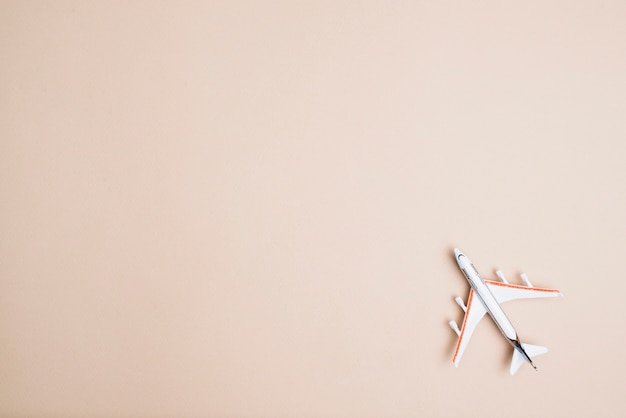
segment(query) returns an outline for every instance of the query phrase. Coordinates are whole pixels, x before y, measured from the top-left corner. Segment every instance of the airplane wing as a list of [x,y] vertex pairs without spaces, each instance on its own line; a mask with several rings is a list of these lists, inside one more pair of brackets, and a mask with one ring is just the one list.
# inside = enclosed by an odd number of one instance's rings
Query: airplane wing
[[485,280],[485,283],[498,302],[501,303],[519,299],[543,298],[563,296],[559,290],[517,285],[495,281],[491,281]]
[[482,303],[478,298],[474,298],[474,290],[471,288],[469,295],[464,319],[460,330],[459,337],[453,359],[453,363],[457,368],[463,353],[468,344],[474,330],[487,311],[486,310]]

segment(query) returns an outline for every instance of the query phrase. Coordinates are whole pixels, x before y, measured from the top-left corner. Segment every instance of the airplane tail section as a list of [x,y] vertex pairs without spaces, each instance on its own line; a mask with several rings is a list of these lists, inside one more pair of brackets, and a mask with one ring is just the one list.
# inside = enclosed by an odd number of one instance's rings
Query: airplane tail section
[[[513,375],[518,371],[521,366],[527,359],[521,351],[517,349],[513,349],[513,355],[510,370],[510,374]],[[549,350],[545,347],[522,343],[521,346],[528,356],[530,358],[534,357],[547,352]]]

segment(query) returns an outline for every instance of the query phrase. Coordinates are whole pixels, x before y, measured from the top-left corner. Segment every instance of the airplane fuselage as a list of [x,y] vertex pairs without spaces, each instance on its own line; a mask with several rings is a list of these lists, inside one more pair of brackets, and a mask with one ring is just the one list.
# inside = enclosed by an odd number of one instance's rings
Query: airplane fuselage
[[456,259],[459,266],[479,300],[481,301],[487,312],[496,324],[502,333],[508,340],[517,341],[518,339],[517,334],[512,324],[476,269],[471,262],[468,257],[458,250],[455,250]]

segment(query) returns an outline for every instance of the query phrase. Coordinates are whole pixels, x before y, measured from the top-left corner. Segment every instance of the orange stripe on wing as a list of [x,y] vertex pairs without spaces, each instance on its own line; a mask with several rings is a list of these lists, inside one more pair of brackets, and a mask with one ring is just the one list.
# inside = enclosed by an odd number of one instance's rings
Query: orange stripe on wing
[[467,308],[462,326],[460,335],[458,340],[453,359],[453,363],[455,362],[465,330],[471,307],[474,293],[474,289],[470,289],[470,291],[468,299]]
[[534,287],[530,287],[505,283],[493,281],[485,281],[485,283],[498,286],[525,290],[531,290],[535,291],[544,292],[559,293],[559,290],[555,289],[538,288]]

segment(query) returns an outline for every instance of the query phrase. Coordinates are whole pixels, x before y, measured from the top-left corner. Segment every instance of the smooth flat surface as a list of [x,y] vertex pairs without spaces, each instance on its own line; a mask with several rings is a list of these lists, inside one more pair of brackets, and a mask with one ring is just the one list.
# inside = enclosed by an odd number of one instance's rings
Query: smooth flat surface
[[[626,4],[622,2],[378,2],[175,2],[4,2],[0,6],[0,416],[215,417],[392,416],[624,416],[623,381],[626,370],[624,321],[626,214],[624,155],[626,151]],[[467,297],[468,287],[452,256],[453,247],[462,248],[487,280],[500,267],[512,282],[524,270],[535,285],[560,288],[565,299],[510,302],[504,308],[524,342],[548,346],[550,352],[537,358],[538,373],[525,365],[514,378],[508,374],[511,350],[489,321],[479,324],[458,370],[450,363],[456,338],[446,322],[463,318],[453,296]]]

